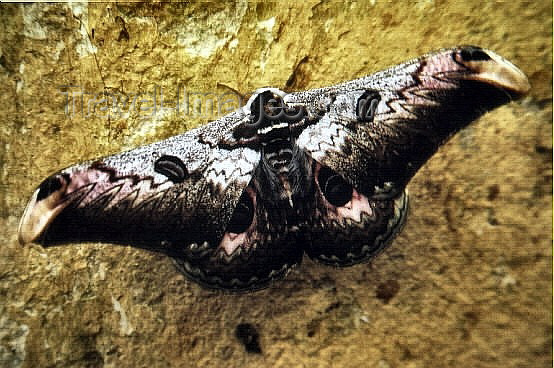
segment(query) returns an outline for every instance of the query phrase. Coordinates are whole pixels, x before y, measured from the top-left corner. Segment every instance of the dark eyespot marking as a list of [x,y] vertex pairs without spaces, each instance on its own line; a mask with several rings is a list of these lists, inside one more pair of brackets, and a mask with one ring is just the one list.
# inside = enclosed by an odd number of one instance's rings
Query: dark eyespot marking
[[337,207],[343,206],[351,200],[352,198],[353,189],[351,185],[345,181],[342,177],[327,167],[322,167],[319,172],[318,181],[323,194],[328,202]]
[[254,215],[254,208],[252,200],[249,193],[245,191],[241,196],[234,211],[231,219],[227,227],[227,232],[238,234],[245,232],[249,228],[252,223]]
[[48,196],[62,188],[64,181],[69,182],[69,174],[63,174],[61,175],[55,175],[50,177],[46,179],[40,184],[39,189],[36,200],[39,201],[43,199],[48,197]]
[[373,121],[379,101],[380,101],[380,96],[378,92],[372,90],[368,90],[363,93],[357,101],[356,112],[359,121],[364,122],[369,122]]
[[490,60],[491,58],[487,53],[480,48],[478,47],[473,46],[469,46],[464,48],[463,48],[460,53],[462,60],[467,62],[470,61],[483,61]]
[[343,206],[351,200],[352,196],[352,188],[343,178],[338,175],[334,175],[329,178],[325,184],[324,193],[328,201],[335,206],[339,207]]
[[174,183],[181,183],[187,178],[189,174],[185,164],[184,164],[182,160],[175,156],[167,155],[163,155],[155,162],[154,166],[154,170],[159,173],[166,176]]

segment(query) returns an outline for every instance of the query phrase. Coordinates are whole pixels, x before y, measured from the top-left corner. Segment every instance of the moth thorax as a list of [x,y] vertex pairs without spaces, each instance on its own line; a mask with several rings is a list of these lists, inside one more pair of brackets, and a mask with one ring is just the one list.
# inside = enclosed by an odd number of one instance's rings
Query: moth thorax
[[265,160],[276,173],[284,173],[288,172],[288,167],[291,161],[293,156],[292,151],[292,145],[290,139],[286,138],[275,138],[267,142],[262,142],[263,153]]

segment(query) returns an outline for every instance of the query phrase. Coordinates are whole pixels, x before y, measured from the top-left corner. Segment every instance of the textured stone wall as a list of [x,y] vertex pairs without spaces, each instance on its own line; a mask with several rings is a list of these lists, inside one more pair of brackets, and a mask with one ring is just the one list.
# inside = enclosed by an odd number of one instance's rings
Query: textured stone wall
[[[552,366],[552,5],[550,1],[522,2],[436,1],[389,2],[374,0],[356,3],[328,2],[208,4],[25,4],[0,5],[0,216],[0,365],[6,367],[193,367],[328,367],[529,367]],[[292,91],[318,87],[362,76],[434,49],[459,44],[473,44],[492,49],[517,64],[529,77],[533,88],[529,97],[487,114],[444,146],[410,183],[412,212],[404,231],[386,252],[369,264],[338,270],[306,261],[286,279],[258,293],[235,295],[203,290],[177,273],[168,258],[128,248],[86,244],[44,250],[37,246],[20,247],[16,235],[18,220],[34,187],[51,172],[80,160],[109,154],[167,137],[215,118],[191,113],[187,118],[163,111],[149,117],[146,101],[121,116],[84,116],[77,101],[75,113],[66,116],[64,92],[131,94],[163,87],[170,100],[180,85],[189,91],[223,93],[235,90],[245,95],[264,85]]]

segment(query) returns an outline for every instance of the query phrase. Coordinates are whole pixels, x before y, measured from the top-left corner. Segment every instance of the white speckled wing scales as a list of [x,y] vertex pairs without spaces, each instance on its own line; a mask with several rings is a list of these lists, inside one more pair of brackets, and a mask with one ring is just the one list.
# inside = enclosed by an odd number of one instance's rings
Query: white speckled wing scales
[[276,216],[276,209],[267,209],[259,190],[255,175],[260,162],[260,151],[247,147],[222,147],[216,143],[229,136],[236,125],[244,119],[244,112],[240,111],[210,124],[166,140],[108,157],[71,166],[47,178],[35,192],[24,214],[20,228],[20,242],[37,241],[47,246],[80,241],[102,241],[132,245],[167,254],[173,257],[181,271],[194,280],[208,287],[232,290],[251,290],[265,286],[270,280],[283,276],[291,267],[300,262],[303,251],[291,240],[284,216]]
[[346,266],[367,260],[381,251],[400,230],[407,214],[408,200],[405,187],[416,172],[448,138],[487,111],[525,94],[530,87],[526,77],[515,66],[488,50],[469,46],[435,52],[378,73],[331,87],[289,94],[274,88],[257,90],[244,108],[204,126],[160,142],[97,160],[71,166],[47,178],[33,194],[20,222],[19,237],[22,243],[37,241],[47,245],[81,241],[104,241],[131,245],[164,253],[174,258],[179,268],[192,279],[208,287],[237,291],[262,288],[300,262],[303,254],[328,264]]
[[243,191],[247,186],[259,161],[259,154],[248,148],[239,148],[229,151],[199,142],[199,134],[206,134],[206,130],[201,128],[166,140],[115,155],[69,167],[50,177],[39,186],[26,210],[20,231],[20,236],[24,242],[40,238],[47,243],[65,242],[69,239],[80,240],[88,238],[95,240],[152,242],[154,238],[160,247],[166,247],[182,239],[187,239],[191,242],[215,241],[223,236],[226,226]]
[[312,122],[298,136],[296,144],[314,159],[316,190],[312,223],[306,232],[309,236],[307,251],[310,256],[323,262],[335,265],[349,265],[371,257],[385,246],[402,227],[407,209],[406,185],[416,172],[449,137],[486,111],[509,101],[529,89],[527,79],[517,68],[491,51],[473,47],[464,47],[431,53],[381,72],[335,86],[286,95],[285,101],[287,105],[305,109]]

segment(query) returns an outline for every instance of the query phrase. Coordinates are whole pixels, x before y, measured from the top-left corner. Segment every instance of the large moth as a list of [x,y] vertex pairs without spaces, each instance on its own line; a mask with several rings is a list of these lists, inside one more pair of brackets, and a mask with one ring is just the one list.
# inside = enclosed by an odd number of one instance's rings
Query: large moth
[[46,246],[81,241],[98,241],[130,245],[166,254],[175,259],[179,269],[192,279],[207,287],[238,291],[264,288],[272,280],[283,277],[294,266],[300,263],[304,253],[313,259],[330,265],[346,266],[369,260],[384,249],[399,232],[406,218],[408,206],[407,184],[417,171],[449,137],[487,111],[524,95],[530,88],[528,80],[518,68],[491,51],[469,46],[434,52],[375,74],[329,87],[288,94],[272,87],[255,91],[244,107],[211,123],[163,141],[111,156],[70,166],[45,179],[35,191],[23,214],[19,229],[20,243],[38,242]]

